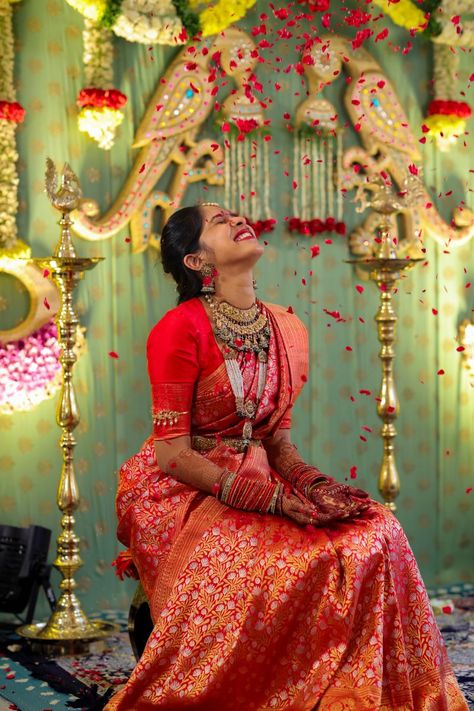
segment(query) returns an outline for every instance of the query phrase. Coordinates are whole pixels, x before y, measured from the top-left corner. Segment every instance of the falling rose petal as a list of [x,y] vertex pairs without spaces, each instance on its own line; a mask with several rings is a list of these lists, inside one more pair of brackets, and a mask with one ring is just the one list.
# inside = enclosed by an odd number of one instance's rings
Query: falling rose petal
[[385,81],[383,80],[381,80],[377,82],[377,87],[381,89],[384,88],[385,84]]
[[224,122],[221,128],[222,132],[227,133],[230,131],[230,125],[228,122]]
[[376,36],[375,41],[376,42],[383,40],[388,36],[389,32],[390,31],[386,28],[385,28]]
[[294,311],[291,305],[287,308],[287,312],[290,313],[294,313]]
[[361,435],[359,435],[359,439],[364,442],[367,442],[367,438],[365,436]]
[[444,375],[445,373],[444,369],[441,369],[437,371],[437,375]]
[[362,294],[364,291],[364,287],[361,285],[357,284],[356,287],[355,287],[359,294]]
[[438,310],[434,308],[432,308],[432,311],[433,315],[436,315],[434,316],[438,315]]
[[142,165],[139,170],[139,174],[143,173],[145,169],[146,165],[147,164],[142,164]]
[[50,272],[48,271],[50,270],[44,269],[43,273],[43,277],[45,278],[49,276]]
[[458,352],[461,352],[465,350],[465,347],[461,345],[456,348],[457,353]]
[[312,259],[320,254],[320,246],[318,245],[314,245],[310,247],[311,257]]
[[359,392],[359,394],[361,394],[369,396],[371,395],[371,391],[369,390],[364,389],[360,389]]
[[419,142],[423,144],[427,143],[426,142],[426,138],[424,135],[423,137],[419,139]]
[[356,132],[360,132],[361,128],[361,124],[360,123],[356,123],[354,126],[354,128]]
[[119,357],[119,355],[114,351],[110,351],[108,354],[110,358],[118,359]]
[[352,352],[352,347],[348,346],[347,347],[346,345],[345,350],[350,352],[351,350]]
[[422,132],[424,133],[428,133],[430,129],[429,128],[426,124],[422,124],[421,127]]
[[395,412],[395,407],[393,406],[389,406],[387,409],[388,413],[391,414]]
[[156,112],[157,111],[160,111],[163,107],[165,105],[161,104],[157,104],[155,107]]
[[357,466],[352,466],[350,470],[350,478],[353,479],[357,478]]
[[125,240],[126,243],[130,243],[132,241],[131,238],[132,237],[126,237]]
[[473,488],[474,487],[467,487],[466,490],[466,494],[468,494],[472,492]]
[[372,430],[369,426],[363,425],[362,428],[363,429],[367,432],[371,433],[372,431]]
[[199,94],[200,93],[198,87],[197,89],[191,81],[190,83],[190,87],[195,94]]
[[304,374],[301,375],[301,379],[303,382],[307,382],[307,376]]
[[297,189],[298,185],[298,183],[294,180],[293,179],[292,185],[293,189]]
[[50,310],[50,305],[46,297],[45,297],[43,302],[46,309]]
[[418,175],[418,169],[414,163],[408,165],[409,170],[412,175]]

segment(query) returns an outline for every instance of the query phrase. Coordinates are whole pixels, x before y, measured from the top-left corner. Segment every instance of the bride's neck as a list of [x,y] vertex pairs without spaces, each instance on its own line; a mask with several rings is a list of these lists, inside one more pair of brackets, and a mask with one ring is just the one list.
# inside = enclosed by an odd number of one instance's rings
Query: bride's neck
[[226,282],[223,284],[215,282],[215,294],[213,295],[217,302],[225,301],[236,308],[243,309],[249,309],[255,304],[256,300],[255,291],[253,285],[253,280],[248,283],[237,282],[239,283]]

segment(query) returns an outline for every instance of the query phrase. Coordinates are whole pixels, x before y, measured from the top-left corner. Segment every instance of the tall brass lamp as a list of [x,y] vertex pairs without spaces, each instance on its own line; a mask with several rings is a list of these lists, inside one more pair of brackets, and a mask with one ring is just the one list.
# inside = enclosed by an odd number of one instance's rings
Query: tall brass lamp
[[[384,505],[392,511],[396,511],[395,500],[400,490],[400,482],[395,460],[394,439],[397,433],[394,424],[399,412],[399,403],[395,386],[393,363],[395,355],[394,348],[397,318],[393,305],[392,297],[396,290],[397,282],[402,278],[402,274],[413,267],[422,258],[397,258],[393,241],[390,236],[391,226],[389,217],[401,210],[412,206],[419,201],[421,183],[410,175],[400,194],[395,194],[387,183],[380,177],[360,185],[356,199],[361,201],[361,206],[355,209],[360,212],[369,206],[381,216],[378,227],[379,245],[373,256],[363,256],[345,261],[356,266],[368,274],[369,278],[377,284],[380,296],[380,304],[375,319],[377,325],[378,339],[381,345],[379,356],[382,367],[382,379],[376,412],[382,421],[381,435],[383,442],[383,456],[379,474],[378,488],[384,500]],[[369,201],[365,196],[364,189],[372,192],[372,197]]]
[[61,531],[57,539],[57,556],[53,564],[62,575],[61,592],[55,608],[47,622],[24,625],[17,630],[20,635],[28,640],[33,648],[41,653],[54,655],[89,652],[93,645],[119,630],[119,625],[102,621],[90,621],[82,609],[75,592],[76,584],[73,576],[82,565],[79,548],[80,540],[74,530],[75,521],[74,514],[79,504],[79,492],[74,472],[73,451],[76,444],[73,432],[79,423],[80,416],[73,384],[72,372],[76,357],[74,350],[79,322],[73,307],[73,290],[86,271],[95,267],[103,258],[99,257],[89,258],[76,255],[70,231],[71,223],[70,212],[78,207],[82,194],[77,177],[66,162],[64,166],[59,189],[57,188],[58,178],[53,161],[47,158],[46,191],[52,206],[61,212],[60,227],[60,239],[52,256],[32,260],[46,272],[57,286],[61,297],[61,304],[56,319],[59,343],[61,351],[60,360],[62,367],[62,385],[55,418],[62,431],[59,443],[64,457],[57,494],[57,505],[62,514]]

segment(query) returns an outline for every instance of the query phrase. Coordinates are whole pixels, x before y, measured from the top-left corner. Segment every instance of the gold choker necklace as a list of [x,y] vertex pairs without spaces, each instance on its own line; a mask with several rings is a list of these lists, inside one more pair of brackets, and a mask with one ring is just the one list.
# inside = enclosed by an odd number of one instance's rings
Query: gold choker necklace
[[205,294],[205,298],[210,307],[215,325],[215,334],[232,349],[239,351],[252,351],[258,353],[259,360],[266,361],[266,355],[265,351],[268,347],[270,334],[267,317],[262,311],[259,300],[248,309],[240,309],[224,301],[219,302],[209,294]]

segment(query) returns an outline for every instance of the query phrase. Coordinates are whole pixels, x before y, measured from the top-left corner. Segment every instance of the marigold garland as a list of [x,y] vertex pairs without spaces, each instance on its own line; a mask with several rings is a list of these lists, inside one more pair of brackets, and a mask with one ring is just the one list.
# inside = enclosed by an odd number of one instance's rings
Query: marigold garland
[[[249,9],[255,5],[256,0],[218,0],[218,2],[207,2],[209,6],[199,13],[199,21],[203,37],[219,33],[224,30],[232,24],[243,18]],[[188,4],[191,10],[195,11],[203,4],[202,0],[189,0]]]
[[410,30],[421,32],[426,28],[427,20],[424,12],[417,7],[411,0],[400,0],[396,3],[390,0],[373,0],[374,4],[381,8],[385,14],[389,16],[396,24]]

